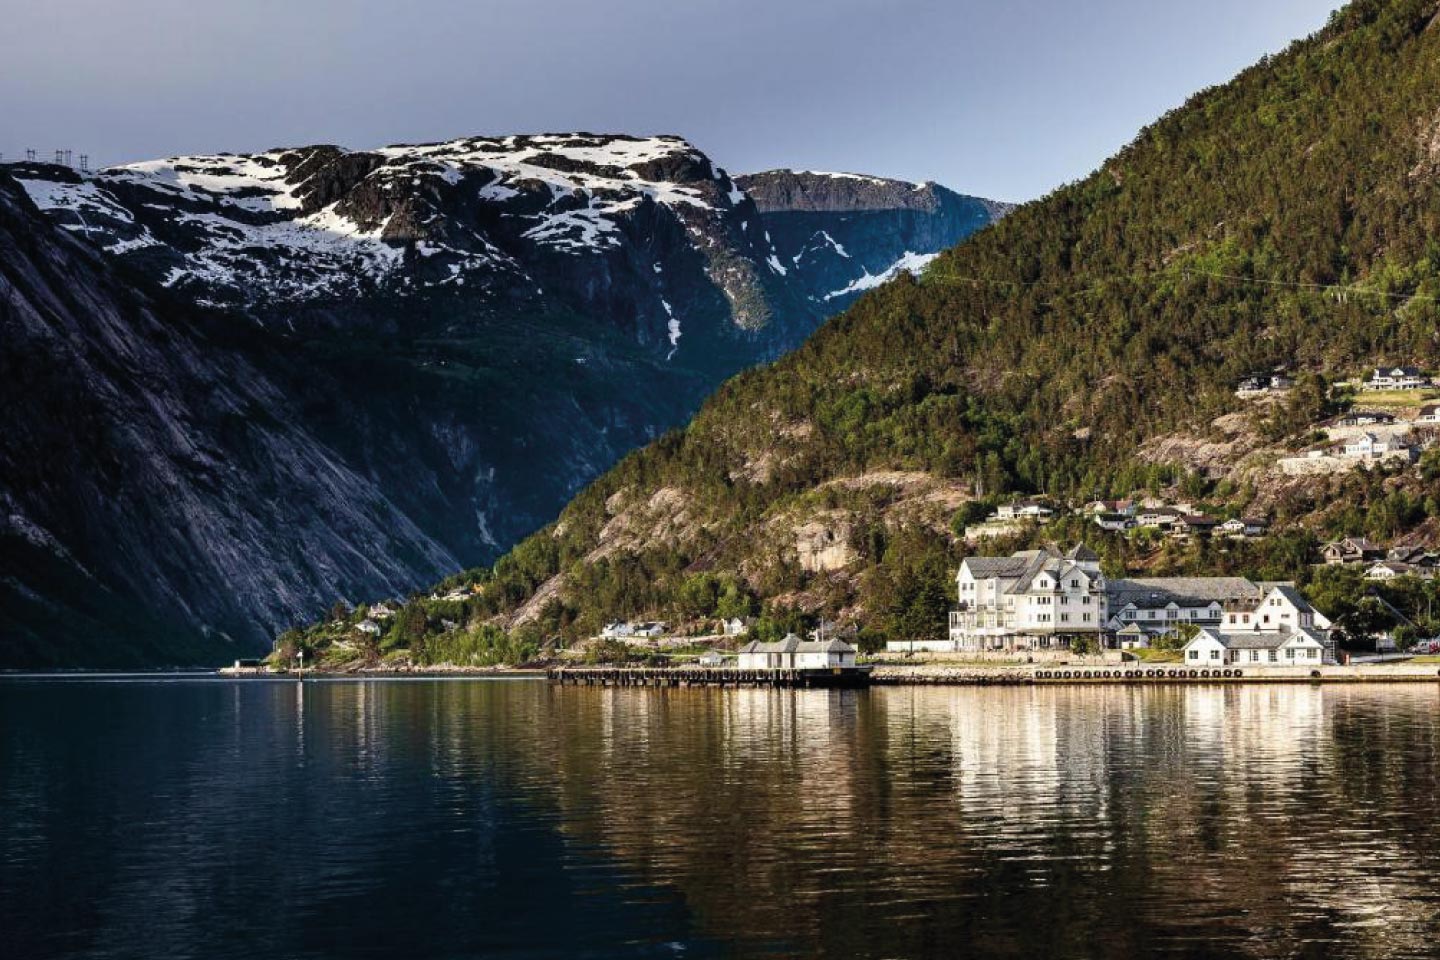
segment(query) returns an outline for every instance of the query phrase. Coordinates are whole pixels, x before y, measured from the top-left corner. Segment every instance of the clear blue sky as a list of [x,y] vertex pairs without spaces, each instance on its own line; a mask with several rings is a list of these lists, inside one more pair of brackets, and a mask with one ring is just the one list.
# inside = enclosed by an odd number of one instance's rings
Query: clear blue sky
[[0,148],[9,159],[28,145],[46,155],[63,146],[107,164],[186,152],[244,151],[321,141],[357,147],[476,134],[572,130],[683,134],[733,172],[784,166],[935,179],[966,192],[1008,200],[1029,199],[1088,172],[1159,114],[1323,24],[1334,0],[644,0],[0,0]]

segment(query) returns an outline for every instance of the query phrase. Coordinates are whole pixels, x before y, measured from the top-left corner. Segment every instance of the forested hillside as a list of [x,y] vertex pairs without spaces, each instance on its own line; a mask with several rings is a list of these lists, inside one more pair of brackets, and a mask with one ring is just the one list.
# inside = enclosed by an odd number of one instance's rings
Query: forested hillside
[[[689,426],[630,456],[579,495],[552,524],[495,564],[448,581],[474,591],[445,615],[459,624],[519,627],[535,638],[585,635],[610,617],[650,615],[678,618],[748,608],[779,623],[796,612],[845,614],[879,635],[909,632],[944,610],[948,567],[961,550],[953,526],[975,499],[1025,491],[1076,500],[1174,486],[1226,513],[1260,508],[1277,522],[1270,545],[1217,558],[1170,554],[1146,560],[1164,569],[1206,564],[1305,577],[1307,543],[1328,532],[1402,519],[1413,528],[1438,510],[1431,488],[1416,469],[1286,483],[1269,481],[1263,467],[1324,409],[1327,383],[1382,361],[1433,365],[1440,357],[1436,299],[1440,290],[1440,33],[1434,0],[1362,0],[1337,13],[1325,29],[1158,120],[1095,173],[1015,212],[939,258],[918,281],[902,276],[825,325],[794,355],[726,382]],[[1276,368],[1301,377],[1288,403],[1257,413],[1233,395],[1242,375]],[[1175,452],[1218,443],[1227,456],[1201,463]],[[1126,561],[1116,543],[1107,547],[1111,564]],[[411,634],[423,633],[424,617],[410,618]]]

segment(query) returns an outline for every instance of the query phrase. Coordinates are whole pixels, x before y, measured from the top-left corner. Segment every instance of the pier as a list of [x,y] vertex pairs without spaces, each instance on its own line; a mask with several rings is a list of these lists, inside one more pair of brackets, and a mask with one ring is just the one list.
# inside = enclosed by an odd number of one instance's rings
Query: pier
[[679,667],[567,666],[551,668],[546,673],[548,680],[562,685],[624,687],[761,687],[806,689],[811,688],[858,688],[870,686],[871,670],[867,667],[845,667],[802,669],[756,669]]

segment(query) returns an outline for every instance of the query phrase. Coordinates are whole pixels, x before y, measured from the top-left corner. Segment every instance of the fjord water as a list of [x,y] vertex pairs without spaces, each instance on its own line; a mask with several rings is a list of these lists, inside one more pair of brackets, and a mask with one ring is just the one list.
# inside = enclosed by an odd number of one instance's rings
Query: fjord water
[[1440,955],[1440,687],[896,688],[864,692],[561,689],[530,681],[296,682],[125,679],[0,681],[0,955],[7,957],[630,957],[634,956],[959,957],[1399,957]]

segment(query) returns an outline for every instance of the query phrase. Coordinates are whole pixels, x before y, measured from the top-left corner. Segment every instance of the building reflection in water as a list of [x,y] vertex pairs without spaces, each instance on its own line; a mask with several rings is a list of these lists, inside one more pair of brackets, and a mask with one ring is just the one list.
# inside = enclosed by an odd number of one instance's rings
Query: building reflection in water
[[[1262,686],[1040,688],[895,688],[855,691],[560,689],[537,683],[358,684],[295,688],[293,748],[300,762],[333,764],[383,811],[402,768],[422,767],[441,808],[468,822],[509,818],[559,833],[576,883],[643,901],[670,890],[706,935],[808,954],[951,956],[956,944],[977,955],[1114,956],[1174,952],[1210,956],[1426,956],[1440,936],[1440,832],[1432,812],[1440,771],[1440,712],[1431,687]],[[480,838],[470,856],[485,864],[495,839]],[[363,884],[363,878],[337,873],[335,882]]]

